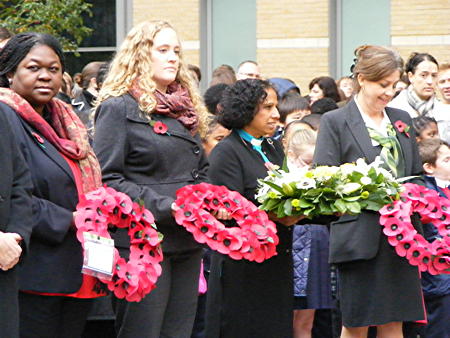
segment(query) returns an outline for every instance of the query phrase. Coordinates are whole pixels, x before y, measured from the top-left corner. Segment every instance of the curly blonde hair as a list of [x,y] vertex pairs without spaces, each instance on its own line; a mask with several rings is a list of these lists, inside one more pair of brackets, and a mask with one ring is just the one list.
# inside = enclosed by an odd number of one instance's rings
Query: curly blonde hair
[[[151,50],[156,34],[166,27],[175,30],[167,21],[144,21],[131,29],[111,62],[110,69],[99,93],[95,106],[97,106],[110,97],[117,97],[128,93],[137,79],[139,79],[139,86],[143,93],[138,100],[139,108],[145,113],[149,115],[154,112],[156,105],[156,100],[154,93],[156,89],[156,85],[152,78],[153,74],[151,56]],[[195,109],[199,117],[199,130],[201,136],[206,131],[208,113],[202,101],[196,85],[190,76],[188,68],[183,59],[183,53],[180,49],[179,60],[179,69],[175,80],[188,90]]]

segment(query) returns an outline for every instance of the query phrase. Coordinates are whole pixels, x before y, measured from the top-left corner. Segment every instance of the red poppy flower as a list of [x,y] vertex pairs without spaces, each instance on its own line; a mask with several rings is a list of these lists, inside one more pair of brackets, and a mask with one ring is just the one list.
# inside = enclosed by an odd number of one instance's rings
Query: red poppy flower
[[384,226],[383,233],[387,235],[388,236],[394,236],[403,231],[403,223],[399,218],[395,217],[389,217],[381,216],[380,219],[380,224]]
[[409,126],[402,121],[401,120],[397,120],[394,124],[397,129],[400,133],[404,133],[408,138],[409,136],[409,132],[408,134]]
[[164,123],[160,121],[156,121],[153,126],[153,129],[155,133],[159,134],[163,134],[167,133],[168,129],[168,128]]
[[44,139],[38,134],[34,132],[32,132],[32,134],[38,142],[38,143],[42,145],[43,143],[44,145]]

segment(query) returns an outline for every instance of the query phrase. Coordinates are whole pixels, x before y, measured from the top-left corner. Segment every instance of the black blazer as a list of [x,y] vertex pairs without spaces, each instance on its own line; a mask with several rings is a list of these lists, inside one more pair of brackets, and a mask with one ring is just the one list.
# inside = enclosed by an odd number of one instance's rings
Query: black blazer
[[23,248],[27,248],[32,229],[31,224],[32,211],[31,206],[31,191],[32,187],[30,173],[21,153],[19,151],[9,123],[4,114],[0,113],[0,134],[2,137],[0,143],[0,208],[0,231],[5,232],[18,233],[23,238]]
[[[99,106],[96,114],[94,144],[94,148],[102,168],[103,180],[108,186],[127,194],[134,200],[143,200],[146,206],[154,215],[158,229],[164,234],[162,247],[165,252],[178,252],[200,248],[199,244],[194,240],[192,235],[174,221],[171,211],[171,205],[175,198],[175,194],[178,189],[189,184],[197,184],[206,180],[206,171],[208,166],[199,135],[193,137],[185,127],[175,119],[161,115],[153,114],[152,118],[163,122],[168,128],[169,135],[156,133],[144,113],[140,111],[136,100],[131,96],[127,94],[122,96],[108,99]],[[113,236],[116,245],[122,248],[129,248],[129,240],[127,232],[119,228]]]
[[[314,164],[336,166],[344,163],[353,162],[360,158],[365,158],[368,163],[372,163],[381,152],[381,148],[373,146],[363,119],[353,99],[347,105],[341,108],[327,113],[322,117],[314,157]],[[381,229],[379,222],[379,214],[374,212],[364,212],[357,216],[343,215],[338,221],[331,224],[330,247],[330,263],[338,263],[362,259],[372,259],[378,252]],[[400,133],[396,130],[397,136],[404,155],[406,176],[420,175],[422,171],[421,162],[418,151],[411,119],[408,113],[401,110],[387,107],[386,112],[393,125],[398,119],[410,126],[408,138],[404,133]]]
[[[23,155],[30,171],[33,187],[32,206],[33,210],[32,231],[29,253],[19,271],[19,289],[50,293],[72,293],[77,291],[81,285],[82,279],[81,269],[82,265],[82,250],[80,242],[76,238],[72,225],[73,216],[78,200],[78,195],[72,172],[68,164],[54,147],[39,133],[18,116],[15,111],[5,104],[0,103],[0,113],[6,116],[18,143],[20,151]],[[33,134],[37,134],[45,141],[41,145]]]

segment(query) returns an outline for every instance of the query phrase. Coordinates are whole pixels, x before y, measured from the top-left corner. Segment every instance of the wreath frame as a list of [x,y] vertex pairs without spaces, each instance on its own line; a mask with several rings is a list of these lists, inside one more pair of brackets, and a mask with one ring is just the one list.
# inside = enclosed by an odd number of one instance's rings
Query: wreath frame
[[[194,185],[187,185],[177,191],[175,203],[176,207],[175,218],[176,222],[192,234],[197,242],[208,245],[212,249],[226,255],[235,260],[245,259],[249,261],[260,263],[277,254],[276,246],[279,242],[275,223],[270,220],[266,212],[259,209],[251,202],[235,191],[231,191],[224,186],[218,186],[207,183],[201,183]],[[232,227],[225,225],[214,217],[210,212],[216,212],[221,209],[227,210],[237,225]]]
[[121,257],[118,250],[114,247],[113,274],[111,280],[97,277],[117,297],[132,302],[138,302],[156,287],[156,282],[162,271],[160,264],[164,257],[161,248],[162,235],[157,230],[152,213],[141,204],[132,201],[129,196],[112,188],[103,186],[82,196],[76,208],[75,225],[77,229],[76,235],[84,249],[84,232],[88,232],[102,237],[111,238],[109,230],[114,232],[118,229],[128,229],[128,235],[130,239],[130,253],[128,261]]
[[[380,209],[380,225],[383,226],[383,232],[388,238],[389,244],[394,247],[397,254],[407,259],[411,265],[418,266],[420,271],[428,271],[431,275],[442,274],[450,274],[450,200],[442,197],[434,190],[412,183],[403,184],[405,189],[401,194],[400,199]],[[411,215],[415,213],[419,214],[422,223],[432,223],[437,229],[441,238],[436,239],[429,243],[414,227],[411,222]]]

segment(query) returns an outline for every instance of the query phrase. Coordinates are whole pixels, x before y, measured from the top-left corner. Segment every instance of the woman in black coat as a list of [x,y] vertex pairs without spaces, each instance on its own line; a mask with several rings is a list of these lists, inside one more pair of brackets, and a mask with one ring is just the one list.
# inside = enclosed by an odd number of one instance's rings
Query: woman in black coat
[[[377,337],[402,337],[402,322],[420,320],[424,319],[424,315],[418,267],[410,265],[406,259],[397,255],[383,234],[379,221],[380,213],[364,211],[357,216],[343,215],[338,221],[331,223],[330,238],[330,262],[337,264],[339,275],[339,293],[343,324],[342,337],[366,337],[368,326],[377,326]],[[401,124],[411,127],[411,119],[405,111],[385,107],[394,95],[394,88],[400,77],[402,69],[402,61],[397,52],[383,47],[375,46],[362,46],[356,50],[357,62],[353,70],[358,93],[346,106],[328,113],[322,117],[313,161],[320,165],[331,165],[335,166],[363,158],[370,164],[380,155],[385,167],[398,177],[420,175],[422,169],[413,128],[403,131],[393,125]],[[398,151],[398,157],[390,148]]]
[[31,223],[32,231],[28,253],[19,270],[20,335],[24,337],[44,336],[55,337],[72,337],[81,335],[91,303],[91,299],[100,296],[95,290],[96,279],[82,274],[83,253],[81,243],[77,240],[74,225],[74,214],[80,195],[101,186],[100,166],[89,144],[86,129],[70,106],[55,98],[60,88],[64,69],[64,59],[62,49],[56,39],[49,35],[37,33],[23,33],[12,37],[0,54],[0,114],[6,117],[31,174],[32,184],[32,205],[33,215]]
[[31,203],[31,180],[28,168],[18,148],[8,122],[4,115],[0,113],[0,134],[2,138],[0,145],[0,189],[0,310],[0,325],[1,331],[0,336],[14,338],[19,337],[19,316],[17,271],[15,267],[21,256],[28,246],[31,232],[32,214]]
[[[111,187],[127,194],[133,199],[142,201],[153,214],[159,231],[164,235],[162,246],[164,256],[161,275],[154,290],[138,303],[113,298],[113,305],[116,315],[116,330],[119,337],[190,337],[196,311],[201,255],[201,247],[184,228],[176,224],[171,207],[177,190],[185,185],[200,183],[206,179],[207,161],[203,151],[199,131],[203,126],[203,119],[206,113],[181,56],[181,48],[176,32],[167,22],[143,22],[131,30],[114,60],[99,95],[100,104],[96,112],[94,147],[102,167],[104,182]],[[126,231],[120,229],[112,236],[123,257],[127,257],[129,253],[129,239]]]
[[[277,233],[280,239],[277,249],[277,255],[261,263],[251,262],[244,260],[234,260],[224,255],[213,252],[207,303],[206,336],[212,338],[226,337],[241,338],[254,337],[283,338],[292,336],[292,302],[293,280],[291,247],[292,243],[292,229],[286,225],[294,224],[300,219],[293,217],[278,219],[271,217],[277,222]],[[219,115],[219,122],[225,127],[232,130],[231,134],[217,145],[209,155],[210,167],[208,174],[212,184],[224,185],[231,190],[237,191],[255,204],[255,195],[258,178],[267,177],[266,163],[270,163],[281,166],[284,156],[281,144],[266,137],[274,133],[279,117],[276,92],[268,82],[254,79],[240,80],[225,91],[221,103],[224,109]]]

